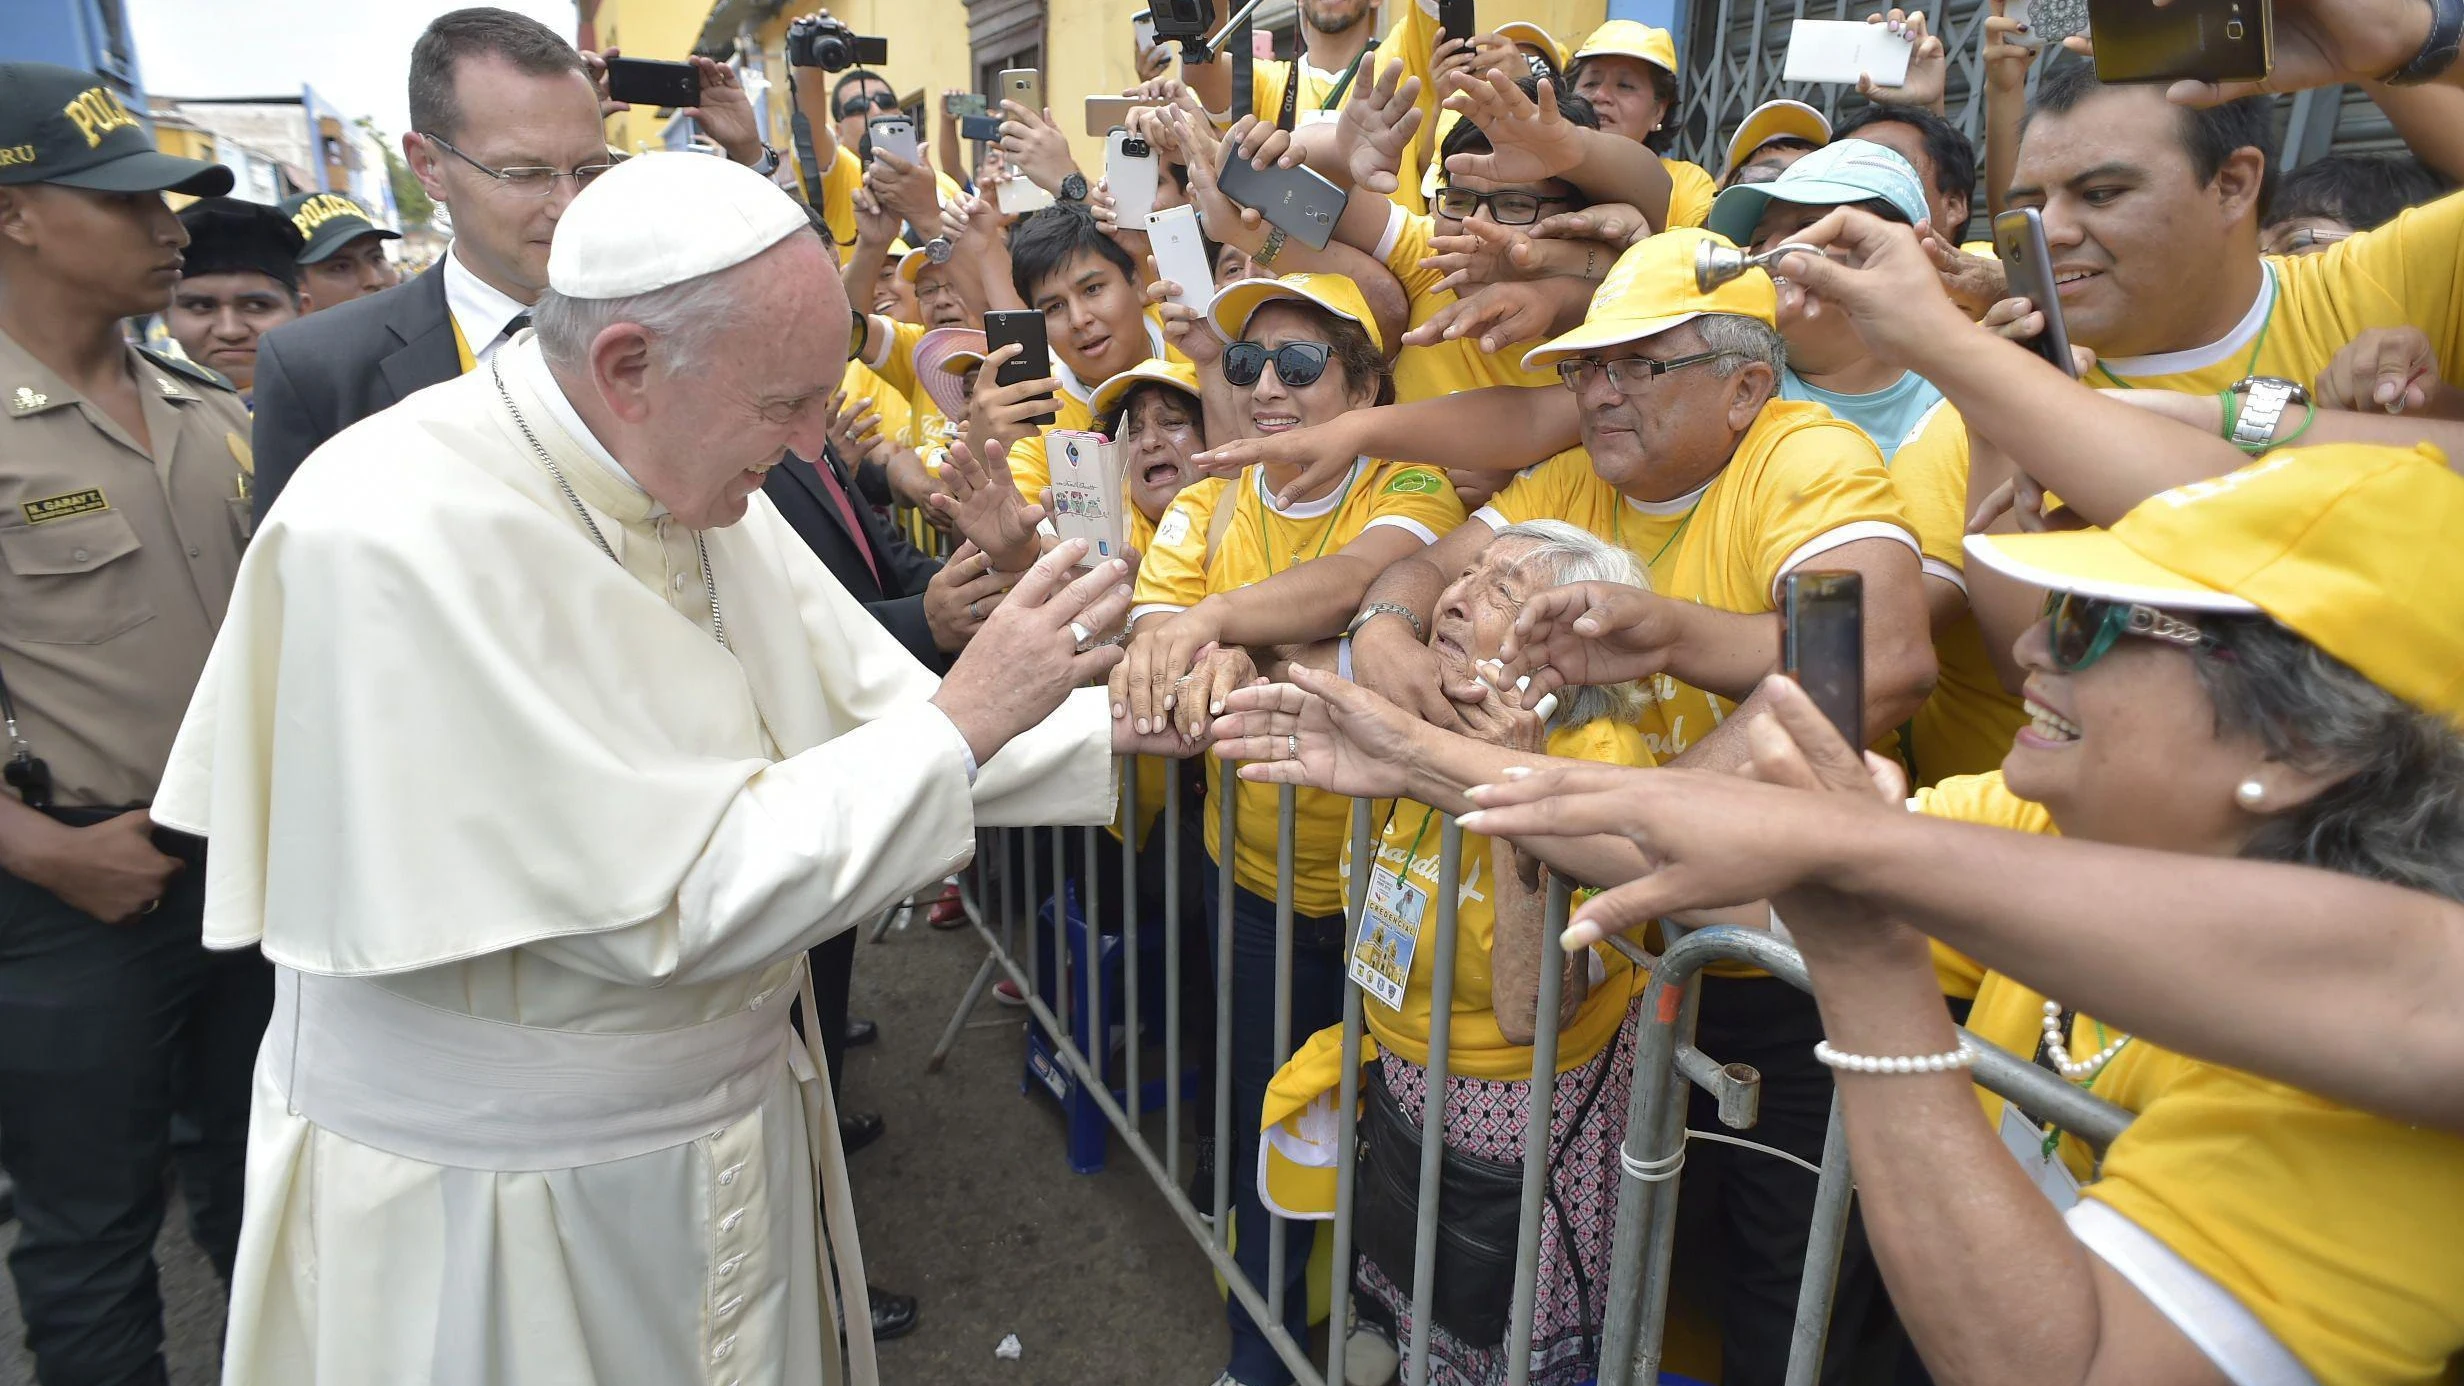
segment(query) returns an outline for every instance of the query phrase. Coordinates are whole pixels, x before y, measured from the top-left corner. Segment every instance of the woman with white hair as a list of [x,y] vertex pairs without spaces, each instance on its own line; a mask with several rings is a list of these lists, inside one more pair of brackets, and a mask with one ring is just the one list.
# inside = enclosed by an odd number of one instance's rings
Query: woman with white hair
[[[1529,1378],[1534,1384],[1579,1382],[1594,1371],[1634,1036],[1628,1008],[1643,979],[1623,955],[1604,948],[1564,955],[1544,938],[1545,870],[1506,839],[1462,838],[1445,1088],[1444,1216],[1431,1313],[1430,1381],[1468,1386],[1504,1382],[1512,1349],[1506,1343],[1542,966],[1562,966],[1556,1089]],[[1376,865],[1348,971],[1364,992],[1364,1019],[1378,1052],[1365,1077],[1356,1214],[1358,1308],[1364,1322],[1408,1342],[1422,1116],[1426,1101],[1439,909],[1440,809],[1400,797],[1381,807]],[[1480,692],[1455,704],[1472,737],[1505,750],[1630,767],[1653,763],[1636,721],[1645,697],[1640,683],[1573,688],[1524,708],[1517,691],[1492,683],[1501,642],[1530,595],[1571,582],[1648,583],[1632,553],[1560,520],[1512,524],[1442,594],[1429,638],[1445,690]],[[1337,1084],[1341,1033],[1325,1030],[1278,1074],[1268,1114],[1296,1112]],[[1355,1358],[1377,1351],[1355,1335]]]

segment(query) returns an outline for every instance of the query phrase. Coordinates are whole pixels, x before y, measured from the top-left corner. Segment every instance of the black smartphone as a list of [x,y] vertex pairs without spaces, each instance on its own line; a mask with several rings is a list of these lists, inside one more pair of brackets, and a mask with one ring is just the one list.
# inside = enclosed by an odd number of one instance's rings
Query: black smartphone
[[1479,31],[1475,10],[1475,0],[1438,0],[1438,21],[1446,39],[1466,39]]
[[2272,71],[2272,10],[2269,0],[2176,0],[2160,8],[2143,0],[2090,0],[2087,11],[2097,77],[2105,83],[2147,83],[2180,81],[2237,82],[2262,80]]
[[700,76],[693,63],[618,57],[607,62],[607,85],[610,98],[630,104],[663,108],[694,108],[700,105]]
[[2044,318],[2044,329],[2024,345],[2074,378],[2078,375],[2060,306],[2055,277],[2039,211],[2034,208],[2014,208],[2000,214],[1993,219],[1993,240],[1998,257],[2005,267],[2008,295],[2028,298]]
[[1783,579],[1782,597],[1783,635],[1782,667],[1805,691],[1852,748],[1865,744],[1862,642],[1862,577],[1854,571],[1793,571]]
[[[996,310],[985,313],[984,328],[987,355],[1004,345],[1016,344],[1022,347],[1020,354],[996,368],[994,380],[997,385],[1008,385],[1051,377],[1053,373],[1047,340],[1044,314],[1031,310]],[[1049,411],[1028,421],[1048,425],[1056,420],[1056,413]]]
[[1257,209],[1268,222],[1313,249],[1324,249],[1346,204],[1346,195],[1328,180],[1307,167],[1255,169],[1239,155],[1236,147],[1226,144],[1226,163],[1217,176],[1220,189],[1237,203]]
[[1004,117],[992,115],[969,115],[960,117],[959,126],[962,139],[989,142],[998,140],[1001,136],[1001,128],[1004,123]]

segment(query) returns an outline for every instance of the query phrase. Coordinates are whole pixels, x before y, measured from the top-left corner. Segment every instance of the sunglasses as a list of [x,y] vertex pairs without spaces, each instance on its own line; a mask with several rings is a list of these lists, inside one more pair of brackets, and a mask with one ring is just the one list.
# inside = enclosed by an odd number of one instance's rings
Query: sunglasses
[[1229,384],[1245,387],[1253,385],[1258,381],[1267,362],[1271,359],[1278,379],[1287,387],[1304,388],[1316,382],[1325,371],[1331,352],[1330,344],[1314,342],[1287,342],[1271,350],[1262,344],[1244,340],[1227,345],[1221,360],[1222,373]]
[[873,112],[893,112],[902,109],[896,96],[887,92],[876,94],[868,99],[862,96],[851,98],[840,106],[838,113],[839,119],[847,119]]
[[2223,656],[2228,654],[2214,637],[2193,623],[2148,605],[2088,597],[2073,593],[2049,593],[2044,612],[2050,626],[2050,651],[2057,669],[2074,674],[2096,663],[2124,636],[2153,640]]

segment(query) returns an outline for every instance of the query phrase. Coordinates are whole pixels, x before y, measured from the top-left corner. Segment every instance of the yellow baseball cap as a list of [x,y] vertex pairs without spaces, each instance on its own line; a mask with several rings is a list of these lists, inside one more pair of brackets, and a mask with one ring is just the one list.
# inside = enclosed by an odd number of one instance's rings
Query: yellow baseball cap
[[919,248],[906,250],[898,259],[898,273],[900,278],[912,286],[916,282],[921,269],[929,261],[926,252]]
[[1764,145],[1776,139],[1798,139],[1819,147],[1829,144],[1832,137],[1832,124],[1819,110],[1803,102],[1776,98],[1757,107],[1747,115],[1727,144],[1725,169],[1733,171]]
[[1155,383],[1179,390],[1195,400],[1203,399],[1195,367],[1189,363],[1150,358],[1105,380],[1091,393],[1089,405],[1090,414],[1097,419],[1105,418],[1138,386],[1145,383]]
[[2464,483],[2437,449],[2339,444],[2281,450],[2233,473],[2166,491],[2141,503],[2108,530],[1968,536],[1969,555],[2004,575],[2052,590],[2189,612],[2264,613],[2408,703],[2464,726],[2464,554],[2455,541],[2464,530]]
[[1597,56],[1622,55],[1661,67],[1673,77],[1679,75],[1678,58],[1670,31],[1627,19],[1611,19],[1590,34],[1572,56],[1575,62]]
[[1582,324],[1526,354],[1521,363],[1527,371],[1551,366],[1558,361],[1651,337],[1709,313],[1748,317],[1776,327],[1777,289],[1768,274],[1754,269],[1705,293],[1696,286],[1695,264],[1698,246],[1706,241],[1729,247],[1728,240],[1698,227],[1673,227],[1633,245],[1620,256],[1596,292]]
[[1532,45],[1542,50],[1554,68],[1562,72],[1567,62],[1564,48],[1546,29],[1537,23],[1521,20],[1514,20],[1498,26],[1494,32],[1511,43]]
[[1342,274],[1302,272],[1271,279],[1238,280],[1218,291],[1208,309],[1208,317],[1225,341],[1237,341],[1243,334],[1250,318],[1258,308],[1278,299],[1304,300],[1340,318],[1363,325],[1373,343],[1383,350],[1382,336],[1373,315],[1355,282]]

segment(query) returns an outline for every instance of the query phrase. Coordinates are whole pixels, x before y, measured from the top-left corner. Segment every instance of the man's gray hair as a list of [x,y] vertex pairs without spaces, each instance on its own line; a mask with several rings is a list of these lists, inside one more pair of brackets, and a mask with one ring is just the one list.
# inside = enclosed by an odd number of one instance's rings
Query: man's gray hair
[[2464,735],[2445,719],[2406,702],[2266,616],[2208,617],[2199,622],[2222,645],[2222,657],[2194,661],[2214,706],[2220,734],[2244,733],[2257,738],[2273,759],[2315,773],[2339,774],[2343,777],[2306,804],[2267,819],[2243,850],[2244,857],[2315,866],[2464,901]]
[[607,299],[583,299],[566,296],[549,287],[532,309],[532,323],[544,355],[553,364],[572,370],[586,369],[590,346],[604,330],[622,323],[638,324],[649,333],[660,364],[676,374],[693,375],[706,360],[709,345],[738,315],[742,281],[740,265],[637,295]]
[[[1509,525],[1498,533],[1498,540],[1523,540],[1530,548],[1516,561],[1515,568],[1545,578],[1549,587],[1588,582],[1614,583],[1650,590],[1648,572],[1633,552],[1563,520],[1536,519]],[[1560,692],[1558,706],[1547,721],[1550,733],[1607,718],[1633,723],[1648,702],[1641,682],[1631,681],[1612,685],[1570,687]]]
[[1754,318],[1728,313],[1705,313],[1691,323],[1703,340],[1707,350],[1725,353],[1722,358],[1706,364],[1712,373],[1722,379],[1731,378],[1749,362],[1758,361],[1770,367],[1776,376],[1786,369],[1787,354],[1785,341],[1777,329]]

